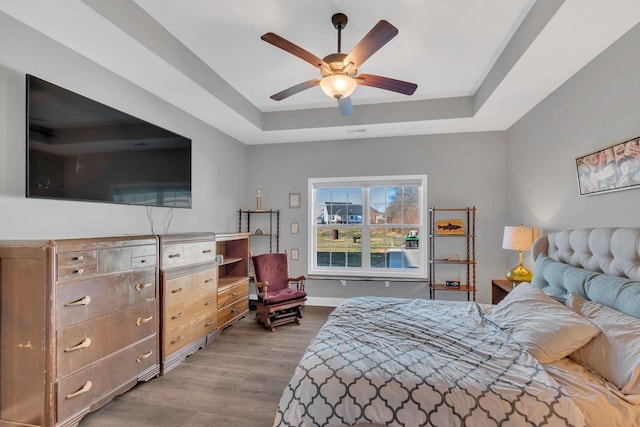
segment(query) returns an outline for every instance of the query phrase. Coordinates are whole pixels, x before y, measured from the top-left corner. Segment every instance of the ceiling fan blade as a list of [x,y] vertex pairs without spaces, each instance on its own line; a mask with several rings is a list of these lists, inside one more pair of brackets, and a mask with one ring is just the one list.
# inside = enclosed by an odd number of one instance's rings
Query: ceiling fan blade
[[279,101],[298,93],[302,91],[318,85],[321,79],[313,79],[293,86],[280,92],[273,95],[270,98],[276,101]]
[[398,29],[385,20],[381,20],[371,29],[346,57],[344,63],[347,64],[352,61],[356,68],[360,66],[371,56],[394,37],[398,34]]
[[270,32],[261,36],[261,39],[294,55],[300,58],[318,68],[325,66],[330,69],[330,68],[326,62],[320,58],[297,45],[289,41],[274,33]]
[[338,101],[339,111],[342,116],[346,116],[351,115],[351,114],[353,110],[352,104],[350,96],[348,97],[340,98]]
[[417,84],[381,76],[366,74],[361,74],[356,77],[356,82],[360,85],[374,87],[408,95],[412,95],[417,88]]

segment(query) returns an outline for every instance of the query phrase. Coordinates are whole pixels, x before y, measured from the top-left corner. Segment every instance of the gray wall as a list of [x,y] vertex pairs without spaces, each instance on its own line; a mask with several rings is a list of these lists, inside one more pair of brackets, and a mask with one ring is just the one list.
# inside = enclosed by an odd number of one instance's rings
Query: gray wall
[[[0,216],[0,239],[83,237],[151,232],[146,208],[106,204],[25,199],[24,195],[25,169],[25,72],[35,75],[193,139],[194,149],[194,206],[192,210],[175,209],[170,231],[236,231],[238,208],[254,208],[256,186],[263,185],[264,207],[282,209],[281,249],[299,248],[301,261],[292,262],[293,274],[306,274],[306,228],[307,178],[314,177],[406,174],[428,175],[428,206],[458,207],[475,205],[478,209],[477,235],[479,301],[490,301],[490,278],[500,277],[517,262],[517,255],[501,249],[502,226],[524,224],[541,227],[543,231],[572,227],[601,226],[638,226],[639,190],[632,190],[585,197],[578,196],[574,158],[640,134],[640,57],[634,54],[640,41],[640,27],[635,28],[592,62],[506,132],[457,134],[257,146],[247,147],[0,12]],[[393,283],[386,289],[383,282],[348,282],[345,288],[337,281],[310,281],[309,293],[320,301],[365,294],[425,297],[429,293],[424,285]],[[296,186],[303,194],[303,209],[288,209],[288,192]],[[167,209],[155,208],[151,213],[158,233],[162,231]],[[288,225],[295,219],[301,224],[300,234],[291,236]]]
[[520,222],[541,227],[543,231],[584,227],[621,226],[640,227],[640,189],[634,189],[588,196],[578,196],[575,158],[640,135],[640,57],[637,53],[640,42],[640,24],[590,63],[508,130],[507,156],[508,160],[508,218],[513,222]]
[[[152,233],[147,208],[99,203],[65,202],[25,198],[25,74],[29,73],[192,139],[193,177],[193,209],[174,209],[169,232],[236,230],[236,210],[245,198],[247,150],[246,146],[176,108],[24,25],[0,13],[0,133],[0,239],[85,237]],[[164,233],[169,208],[153,208],[150,212],[157,233]]]
[[[245,208],[255,208],[255,190],[259,185],[263,186],[263,208],[281,209],[281,250],[297,247],[300,251],[300,261],[291,261],[292,274],[306,274],[307,270],[307,182],[308,178],[416,174],[428,175],[427,205],[439,207],[477,207],[477,270],[478,300],[486,302],[490,301],[490,278],[503,278],[505,269],[506,251],[501,249],[502,232],[506,216],[506,170],[505,166],[506,136],[505,132],[488,132],[444,135],[287,144],[249,146],[248,189]],[[387,289],[383,282],[361,282],[349,279],[345,287],[337,280],[309,280],[308,287],[312,302],[334,303],[339,299],[359,295],[383,295],[429,298],[426,284],[404,283],[391,283]],[[288,209],[288,192],[295,187],[302,192],[303,209]],[[290,234],[290,224],[294,219],[300,223],[300,234]],[[440,294],[439,297],[461,297],[458,293]]]

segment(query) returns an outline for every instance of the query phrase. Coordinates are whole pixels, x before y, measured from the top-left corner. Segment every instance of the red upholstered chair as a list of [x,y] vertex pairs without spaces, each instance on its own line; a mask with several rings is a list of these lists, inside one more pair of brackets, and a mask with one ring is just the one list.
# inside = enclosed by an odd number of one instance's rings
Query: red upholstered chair
[[[274,332],[276,326],[292,322],[299,324],[302,317],[301,310],[305,303],[307,295],[304,289],[305,276],[294,278],[289,277],[289,270],[287,253],[270,253],[252,256],[253,270],[257,292],[256,319],[267,328]],[[292,282],[296,284],[295,288],[291,287]]]

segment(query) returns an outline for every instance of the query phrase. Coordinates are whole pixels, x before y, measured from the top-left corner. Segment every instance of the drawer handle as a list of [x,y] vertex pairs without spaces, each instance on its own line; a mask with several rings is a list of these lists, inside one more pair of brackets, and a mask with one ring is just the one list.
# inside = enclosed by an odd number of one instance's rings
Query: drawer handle
[[205,324],[205,327],[208,327],[214,324],[215,322],[215,320],[211,320]]
[[91,301],[91,297],[89,296],[84,296],[84,297],[78,300],[71,302],[65,304],[65,307],[78,306],[84,305],[88,305]]
[[84,260],[84,256],[80,255],[78,256],[76,256],[72,257],[72,261],[82,261]]
[[182,336],[179,336],[174,340],[171,341],[171,344],[173,344],[177,343],[185,338],[185,337],[181,335]]
[[237,296],[238,293],[237,290],[235,290],[232,292],[232,296],[234,297]]
[[168,255],[169,260],[170,259],[174,258],[178,258],[182,255],[179,253],[177,254],[172,254]]
[[76,397],[89,391],[92,387],[92,383],[91,381],[87,381],[80,389],[73,393],[67,395],[65,399],[70,399]]
[[182,312],[179,313],[171,316],[171,319],[178,319],[182,317],[183,317],[184,313]]
[[140,283],[136,284],[135,288],[137,291],[141,291],[146,288],[152,285],[152,283]]
[[140,363],[146,359],[150,356],[152,355],[153,351],[149,351],[149,352],[142,354],[138,355],[135,362]]
[[136,322],[137,327],[138,326],[142,326],[141,325],[146,323],[153,319],[153,316],[148,316],[150,317],[143,318],[139,317]]
[[64,350],[66,352],[70,352],[78,350],[89,347],[91,344],[91,339],[87,337],[80,343],[74,346],[69,347]]
[[75,274],[81,274],[85,271],[82,269],[76,269],[72,272]]
[[183,287],[182,287],[175,289],[171,290],[171,293],[178,293],[182,291],[183,289]]
[[207,301],[204,304],[205,306],[210,305],[214,303],[214,300],[211,299]]
[[235,313],[237,310],[237,306],[235,306],[231,309],[231,313]]
[[146,259],[142,259],[141,258],[140,263],[145,263],[146,261]]
[[204,254],[211,253],[212,251],[212,249],[205,249],[207,250],[203,250],[202,253]]
[[215,279],[211,278],[209,278],[205,280],[204,283],[206,284],[210,283]]

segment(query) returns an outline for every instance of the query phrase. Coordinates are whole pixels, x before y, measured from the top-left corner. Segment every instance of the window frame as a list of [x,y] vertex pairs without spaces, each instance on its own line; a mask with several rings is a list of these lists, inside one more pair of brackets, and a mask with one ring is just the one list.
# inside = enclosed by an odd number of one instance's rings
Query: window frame
[[[428,275],[427,254],[428,221],[427,196],[427,175],[393,175],[389,176],[334,177],[330,178],[308,178],[308,250],[307,275],[313,277],[352,277],[372,279],[426,280]],[[419,229],[419,235],[422,242],[418,247],[419,253],[419,268],[373,268],[364,264],[370,264],[365,262],[359,267],[330,267],[317,265],[316,242],[318,226],[314,208],[321,203],[316,201],[316,190],[322,188],[354,188],[363,189],[362,214],[362,222],[351,224],[339,224],[339,228],[362,228],[362,260],[368,259],[371,255],[368,229],[382,227],[397,228],[399,224],[374,224],[370,223],[369,209],[371,205],[369,198],[369,188],[378,187],[398,187],[401,186],[418,186],[418,192],[419,224],[400,224],[401,227],[413,226]],[[321,228],[327,228],[321,224]]]

